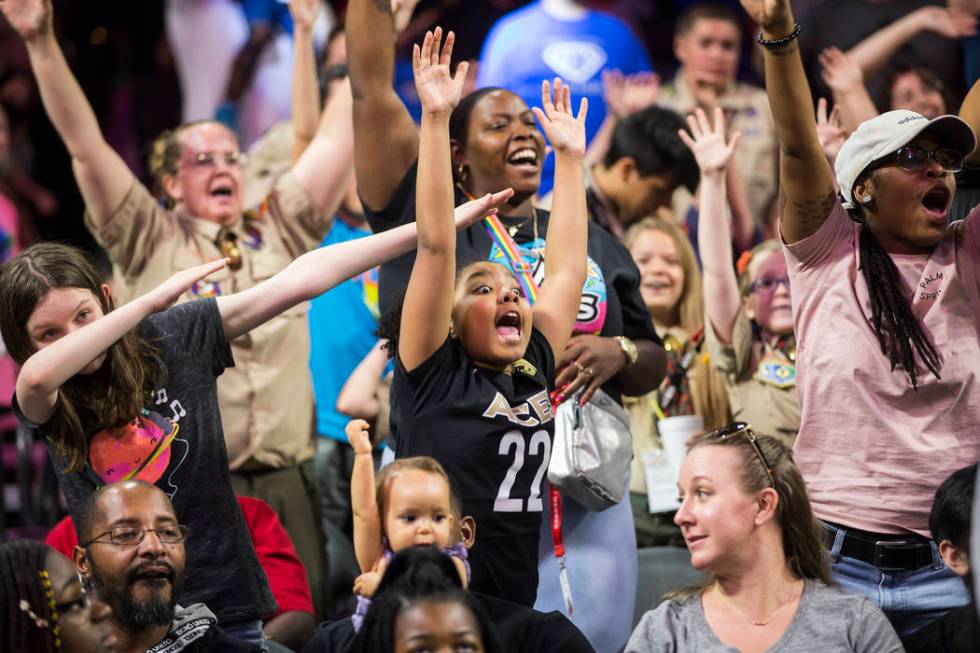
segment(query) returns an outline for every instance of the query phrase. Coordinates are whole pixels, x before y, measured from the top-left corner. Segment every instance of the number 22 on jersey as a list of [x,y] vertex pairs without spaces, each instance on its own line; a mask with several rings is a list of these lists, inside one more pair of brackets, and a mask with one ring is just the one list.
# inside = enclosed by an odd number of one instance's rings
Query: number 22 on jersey
[[[495,512],[540,512],[544,509],[541,495],[541,487],[550,459],[551,440],[547,431],[543,430],[534,431],[527,446],[524,437],[519,430],[512,430],[504,434],[499,445],[498,454],[502,456],[513,456],[513,460],[499,488],[493,507]],[[541,455],[541,459],[531,483],[526,505],[521,497],[512,497],[511,494],[518,475],[525,466],[526,455],[535,456]]]

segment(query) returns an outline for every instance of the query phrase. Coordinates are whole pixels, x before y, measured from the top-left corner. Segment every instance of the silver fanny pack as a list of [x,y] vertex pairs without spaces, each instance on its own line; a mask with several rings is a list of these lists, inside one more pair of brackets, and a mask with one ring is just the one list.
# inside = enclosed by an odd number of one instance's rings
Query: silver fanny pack
[[622,406],[599,388],[585,406],[579,406],[580,392],[560,405],[555,412],[555,437],[548,472],[548,481],[564,493],[592,511],[601,511],[619,503],[623,498],[632,457],[632,444],[628,417]]

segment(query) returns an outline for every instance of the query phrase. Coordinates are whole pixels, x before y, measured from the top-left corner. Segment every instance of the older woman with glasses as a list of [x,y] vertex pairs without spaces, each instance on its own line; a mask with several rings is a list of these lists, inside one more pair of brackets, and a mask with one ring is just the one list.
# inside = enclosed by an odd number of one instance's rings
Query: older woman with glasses
[[980,455],[980,336],[980,208],[974,208],[963,221],[950,222],[950,206],[956,190],[955,174],[977,143],[970,126],[955,116],[926,117],[908,110],[890,111],[861,124],[840,148],[833,172],[821,150],[813,118],[812,104],[795,37],[800,33],[787,0],[741,0],[744,7],[763,27],[759,39],[765,49],[766,84],[781,146],[781,176],[784,198],[780,227],[792,287],[802,424],[794,450],[817,516],[826,524],[835,578],[846,590],[864,593],[881,606],[903,637],[969,600],[963,584],[944,564],[929,536],[928,517],[933,496],[941,480]]
[[707,574],[702,584],[671,593],[661,605],[644,616],[627,645],[626,653],[650,653],[654,651],[743,652],[778,653],[819,649],[823,653],[903,651],[899,639],[879,608],[863,596],[846,594],[831,586],[830,566],[820,527],[812,513],[802,477],[789,449],[772,436],[757,436],[746,423],[736,423],[693,439],[680,472],[678,484],[681,506],[674,517],[691,552],[692,566]]

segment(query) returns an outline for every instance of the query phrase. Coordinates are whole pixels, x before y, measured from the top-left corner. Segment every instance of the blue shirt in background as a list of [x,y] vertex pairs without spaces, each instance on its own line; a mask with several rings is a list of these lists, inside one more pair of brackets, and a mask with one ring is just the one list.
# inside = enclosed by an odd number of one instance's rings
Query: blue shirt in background
[[[584,96],[590,101],[586,124],[586,136],[590,141],[607,115],[602,94],[601,71],[616,69],[626,74],[652,70],[649,59],[642,44],[625,23],[615,17],[589,9],[581,19],[573,21],[558,20],[545,13],[538,1],[502,17],[493,27],[485,40],[477,76],[477,87],[498,86],[512,91],[522,97],[529,106],[541,106],[541,81],[558,76],[571,85],[574,107],[577,112],[580,98]],[[553,156],[548,156],[542,173],[540,194],[549,193],[553,184]]]
[[[378,298],[378,277],[376,268],[342,283],[312,301],[308,315],[311,338],[310,367],[314,386],[317,428],[319,436],[347,442],[344,428],[350,419],[336,410],[337,397],[348,377],[377,342]],[[367,228],[352,227],[338,217],[320,247],[354,240],[371,234]]]

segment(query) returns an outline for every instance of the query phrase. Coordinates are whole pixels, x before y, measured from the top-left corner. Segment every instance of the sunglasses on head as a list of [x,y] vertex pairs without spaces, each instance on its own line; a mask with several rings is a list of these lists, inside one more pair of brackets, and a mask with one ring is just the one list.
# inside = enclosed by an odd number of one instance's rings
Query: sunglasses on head
[[764,455],[761,448],[758,443],[757,437],[752,429],[747,423],[741,422],[733,422],[733,423],[711,432],[703,436],[703,441],[707,442],[716,441],[730,441],[738,437],[744,437],[748,440],[759,460],[762,464],[770,481],[771,487],[775,488],[775,482],[771,467]]

